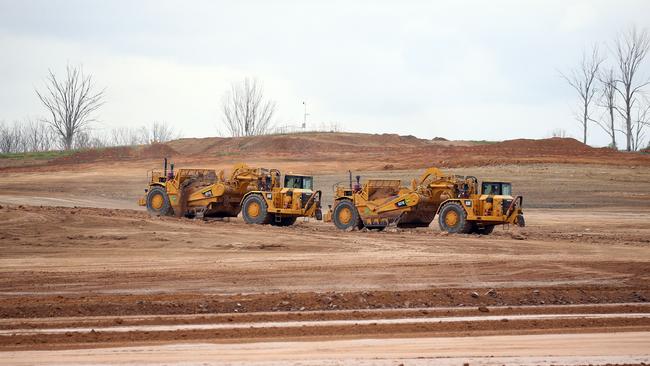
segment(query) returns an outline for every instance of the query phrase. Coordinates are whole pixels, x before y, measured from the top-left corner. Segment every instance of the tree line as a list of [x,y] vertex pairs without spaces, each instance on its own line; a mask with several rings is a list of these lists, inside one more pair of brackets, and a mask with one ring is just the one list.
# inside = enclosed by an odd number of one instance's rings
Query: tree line
[[635,27],[631,27],[616,36],[607,54],[603,53],[598,45],[593,45],[589,51],[584,51],[579,65],[560,75],[574,90],[578,96],[578,105],[574,115],[582,128],[582,140],[586,145],[589,127],[595,125],[607,134],[610,139],[610,147],[618,149],[617,136],[623,136],[626,151],[635,151],[641,149],[645,140],[646,129],[650,124],[650,100],[645,92],[650,83],[650,79],[640,74],[650,47],[650,36],[647,29],[639,30]]
[[98,90],[91,76],[84,73],[81,67],[67,65],[64,77],[59,77],[50,69],[43,89],[35,89],[37,96],[47,111],[46,116],[37,120],[29,119],[14,122],[10,124],[0,121],[0,153],[21,153],[54,150],[63,150],[138,145],[165,142],[180,137],[179,133],[167,123],[155,121],[150,124],[135,128],[119,127],[100,134],[93,128],[96,121],[94,114],[105,102],[104,89]]
[[38,152],[55,150],[102,148],[114,146],[132,146],[166,142],[180,137],[180,135],[166,122],[156,122],[136,128],[121,127],[112,129],[103,133],[97,133],[90,129],[79,130],[74,133],[72,142],[68,145],[59,133],[43,121],[30,119],[22,121],[16,121],[10,124],[0,121],[0,153],[17,153]]
[[[97,122],[95,114],[105,103],[105,89],[98,89],[91,75],[87,75],[80,66],[67,65],[63,76],[59,76],[49,69],[44,87],[35,89],[36,95],[46,111],[46,116],[37,120],[29,119],[14,122],[10,124],[0,121],[0,153],[18,153],[53,150],[63,150],[148,144],[165,142],[180,137],[180,133],[165,122],[156,122],[137,128],[114,128],[108,132],[98,133],[94,127]],[[233,83],[222,99],[222,118],[228,134],[232,136],[249,136],[269,133],[274,128],[272,122],[276,107],[276,102],[264,99],[262,84],[255,79],[246,78],[241,83]]]

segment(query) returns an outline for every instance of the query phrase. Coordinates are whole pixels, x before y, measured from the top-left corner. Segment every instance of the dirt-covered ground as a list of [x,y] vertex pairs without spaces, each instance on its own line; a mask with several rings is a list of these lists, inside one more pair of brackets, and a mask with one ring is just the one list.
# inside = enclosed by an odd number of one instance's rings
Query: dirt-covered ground
[[[527,228],[499,228],[490,236],[442,234],[434,223],[427,229],[339,232],[330,224],[301,220],[293,227],[250,226],[237,219],[210,222],[172,218],[152,218],[134,204],[146,183],[146,170],[155,167],[157,159],[113,162],[92,162],[3,170],[0,182],[0,359],[9,364],[59,363],[284,364],[536,364],[643,364],[650,360],[650,170],[638,164],[549,163],[448,168],[452,172],[513,181],[516,193],[524,194]],[[259,157],[248,162],[254,165],[278,166],[285,171],[312,173],[327,202],[333,183],[347,180],[347,170],[364,167],[339,161],[300,164],[287,161],[272,163]],[[396,177],[408,182],[422,170],[359,170],[361,177]],[[226,168],[232,161],[214,161],[205,167]]]

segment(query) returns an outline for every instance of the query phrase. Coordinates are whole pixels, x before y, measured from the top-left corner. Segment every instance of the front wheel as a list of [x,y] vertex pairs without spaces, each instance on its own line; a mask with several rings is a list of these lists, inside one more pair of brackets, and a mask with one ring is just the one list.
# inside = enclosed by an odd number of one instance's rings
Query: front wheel
[[467,221],[467,214],[464,208],[458,202],[449,202],[442,207],[438,218],[440,229],[449,233],[461,233],[465,234],[471,232],[472,226],[471,222]]
[[337,228],[341,230],[347,230],[355,227],[359,228],[362,226],[356,206],[352,202],[348,200],[342,200],[337,203],[333,211],[332,220]]
[[242,215],[246,223],[251,224],[267,224],[270,222],[271,216],[268,212],[267,205],[263,198],[256,194],[252,194],[245,198],[242,204]]

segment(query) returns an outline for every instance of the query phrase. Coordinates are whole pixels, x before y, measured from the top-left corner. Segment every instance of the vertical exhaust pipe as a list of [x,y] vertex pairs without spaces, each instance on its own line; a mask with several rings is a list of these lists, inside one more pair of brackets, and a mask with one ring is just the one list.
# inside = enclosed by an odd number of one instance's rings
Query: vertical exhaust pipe
[[351,191],[353,187],[352,186],[352,177],[351,170],[348,170],[349,176],[349,187]]
[[163,176],[166,180],[167,176],[167,171],[168,161],[166,157],[164,159],[164,174]]

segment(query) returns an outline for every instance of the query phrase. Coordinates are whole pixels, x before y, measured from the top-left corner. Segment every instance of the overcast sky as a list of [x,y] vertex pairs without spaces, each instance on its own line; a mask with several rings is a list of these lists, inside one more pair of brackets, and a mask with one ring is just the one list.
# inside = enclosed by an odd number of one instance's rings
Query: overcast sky
[[[106,104],[97,114],[100,129],[147,124],[155,120],[166,121],[181,130],[186,137],[215,136],[221,119],[219,101],[231,82],[254,76],[264,83],[266,95],[277,102],[277,125],[297,125],[302,121],[303,101],[307,103],[310,125],[337,123],[344,131],[409,134],[424,138],[441,136],[452,139],[494,140],[548,137],[554,128],[564,128],[571,136],[580,136],[580,128],[573,118],[574,94],[557,73],[578,63],[582,50],[597,41],[604,51],[618,32],[634,24],[639,28],[650,27],[650,1],[280,1],[58,1],[0,0],[0,119],[7,122],[46,114],[33,91],[42,86],[49,67],[56,73],[63,73],[66,63],[83,66],[85,72],[93,75],[98,86],[106,87]],[[593,126],[589,135],[591,144],[606,145],[607,136]],[[650,70],[648,59],[643,72]]]

